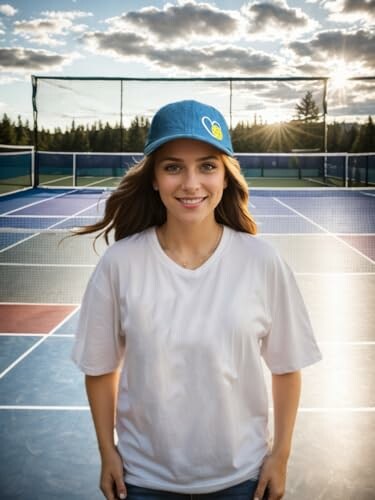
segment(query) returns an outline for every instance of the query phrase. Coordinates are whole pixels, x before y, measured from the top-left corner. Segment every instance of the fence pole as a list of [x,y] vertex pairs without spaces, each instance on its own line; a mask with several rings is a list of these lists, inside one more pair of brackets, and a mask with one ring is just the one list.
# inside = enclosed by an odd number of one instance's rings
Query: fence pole
[[32,98],[33,114],[34,132],[33,137],[34,135],[34,149],[33,154],[34,158],[33,167],[34,174],[32,177],[32,187],[37,187],[39,184],[39,169],[38,146],[38,114],[36,98],[37,94],[37,77],[32,75]]
[[230,85],[230,110],[229,108],[230,114],[230,130],[232,130],[232,80],[230,77],[229,81]]
[[76,153],[72,153],[73,157],[72,158],[73,165],[72,163],[73,179],[73,187],[76,187],[77,185],[77,177],[76,160]]
[[123,152],[123,81],[121,78],[120,97],[120,152]]
[[345,164],[344,181],[344,187],[348,187],[349,173],[349,155],[347,152],[345,155]]
[[[326,154],[327,153],[328,149],[328,139],[327,116],[327,79],[324,80],[323,91],[323,150]],[[327,166],[328,160],[326,155],[324,157],[324,164],[323,168],[324,176],[324,182],[326,182],[327,172]]]

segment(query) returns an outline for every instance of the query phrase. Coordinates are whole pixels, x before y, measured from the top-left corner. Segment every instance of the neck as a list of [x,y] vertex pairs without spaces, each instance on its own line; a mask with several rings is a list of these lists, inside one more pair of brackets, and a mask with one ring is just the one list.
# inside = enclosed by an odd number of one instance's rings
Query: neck
[[210,257],[219,244],[222,233],[222,226],[214,220],[204,224],[189,224],[183,225],[179,222],[178,224],[168,221],[162,226],[157,229],[157,233],[161,247],[171,258],[184,267],[194,269],[198,267]]
[[208,247],[212,246],[213,240],[218,238],[218,235],[221,234],[221,225],[214,220],[198,224],[183,224],[172,221],[167,221],[164,225],[159,228],[159,234],[163,240],[163,244],[172,248],[177,251],[187,251],[196,252],[200,250],[204,250]]

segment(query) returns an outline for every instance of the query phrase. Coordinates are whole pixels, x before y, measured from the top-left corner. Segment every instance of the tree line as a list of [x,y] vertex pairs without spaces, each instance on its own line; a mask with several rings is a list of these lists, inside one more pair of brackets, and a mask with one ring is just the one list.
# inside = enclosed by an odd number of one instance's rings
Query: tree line
[[[231,133],[234,150],[238,152],[263,152],[267,153],[288,152],[299,150],[312,151],[324,151],[324,124],[311,92],[307,93],[295,107],[296,117],[290,121],[272,124],[258,122],[256,115],[252,121],[242,121],[236,124]],[[150,122],[144,116],[136,116],[127,128],[121,128],[119,124],[112,126],[108,123],[97,122],[90,125],[76,125],[74,120],[70,127],[63,130],[57,126],[53,131],[42,128],[38,131],[37,150],[54,151],[99,152],[142,152]],[[354,123],[350,124],[334,122],[327,125],[327,151],[332,152],[375,152],[375,126],[370,115],[367,122],[363,124]],[[17,145],[34,145],[34,132],[28,121],[24,123],[19,115],[16,122],[12,121],[5,113],[0,122],[0,144]]]

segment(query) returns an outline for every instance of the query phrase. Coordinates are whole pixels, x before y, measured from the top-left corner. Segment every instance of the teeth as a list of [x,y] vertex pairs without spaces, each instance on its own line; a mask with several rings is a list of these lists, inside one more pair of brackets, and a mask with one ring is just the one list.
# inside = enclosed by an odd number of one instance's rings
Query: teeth
[[183,203],[188,204],[195,204],[201,202],[204,198],[187,199],[180,198],[179,200]]

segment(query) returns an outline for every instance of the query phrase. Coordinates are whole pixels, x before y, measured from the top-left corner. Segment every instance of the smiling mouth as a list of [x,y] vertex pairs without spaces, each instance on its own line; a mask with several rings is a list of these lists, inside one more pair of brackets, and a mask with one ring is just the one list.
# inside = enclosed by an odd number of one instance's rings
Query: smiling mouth
[[197,205],[203,202],[207,197],[206,196],[204,197],[186,198],[176,198],[178,201],[184,205]]

